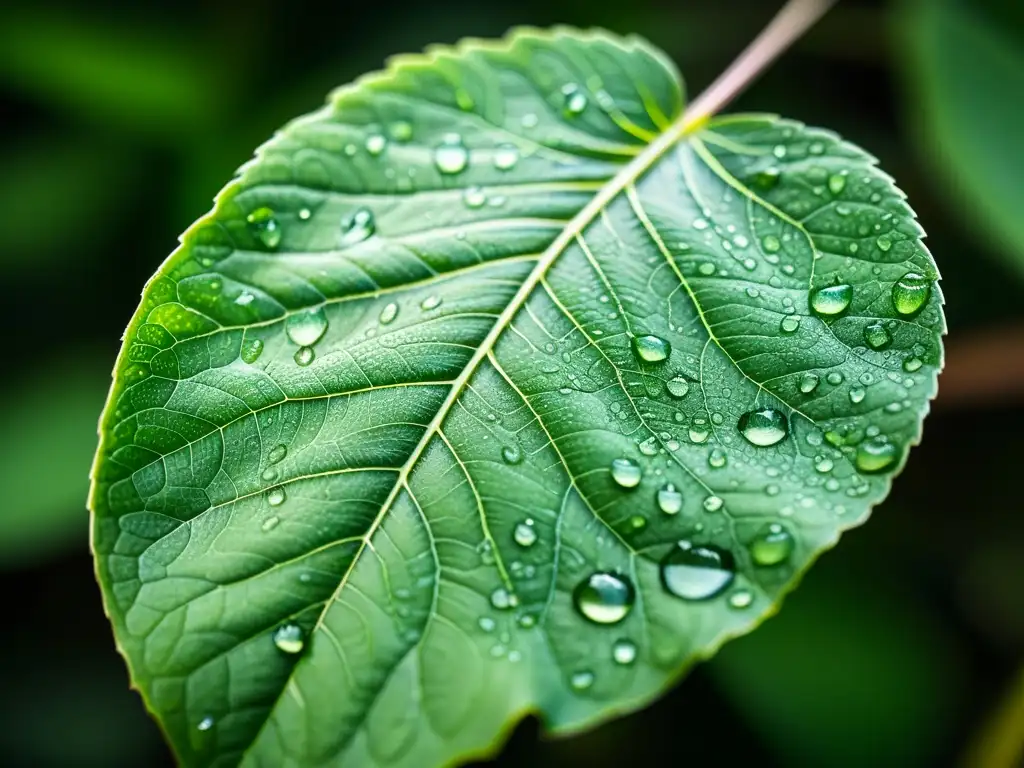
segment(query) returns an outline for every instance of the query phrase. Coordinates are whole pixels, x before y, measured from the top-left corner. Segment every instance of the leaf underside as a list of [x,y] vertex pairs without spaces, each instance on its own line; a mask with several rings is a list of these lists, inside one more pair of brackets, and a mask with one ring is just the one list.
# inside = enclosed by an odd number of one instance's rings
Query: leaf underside
[[[474,41],[394,60],[389,69],[335,92],[324,109],[291,123],[260,149],[152,279],[127,331],[102,425],[91,500],[95,558],[106,606],[133,678],[184,766],[430,766],[490,752],[523,713],[536,711],[553,732],[574,731],[650,702],[691,664],[768,616],[811,561],[883,498],[919,432],[941,366],[943,321],[936,269],[903,196],[865,153],[828,132],[764,115],[718,117],[647,160],[633,162],[683,111],[682,81],[664,56],[639,40],[597,32],[519,30],[497,43]],[[601,572],[636,594],[618,613],[589,618],[577,606],[580,585]],[[924,305],[901,315],[893,290],[910,272],[925,280]],[[752,412],[784,417],[778,442],[740,433]],[[664,559],[696,551],[718,553],[720,567],[666,572]],[[811,311],[821,288],[841,293],[850,285],[849,306],[831,315]]]

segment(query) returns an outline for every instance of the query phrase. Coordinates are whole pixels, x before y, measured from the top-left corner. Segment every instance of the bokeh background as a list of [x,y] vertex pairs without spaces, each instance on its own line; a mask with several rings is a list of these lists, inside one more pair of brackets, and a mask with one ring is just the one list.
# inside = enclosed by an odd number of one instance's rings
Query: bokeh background
[[[92,573],[85,501],[96,427],[119,342],[145,281],[253,149],[288,119],[318,107],[331,88],[381,66],[386,56],[468,36],[499,36],[515,24],[596,26],[644,35],[676,60],[693,95],[713,78],[774,14],[776,0],[364,0],[315,5],[298,0],[165,0],[152,2],[9,0],[0,15],[0,282],[7,321],[0,405],[0,588],[7,618],[0,635],[0,764],[7,766],[157,766],[174,764],[117,657]],[[571,740],[545,741],[533,720],[516,728],[495,766],[588,766],[719,763],[770,766],[1024,766],[1024,248],[1024,4],[1018,0],[841,0],[830,14],[732,106],[732,110],[765,110],[834,129],[876,155],[911,198],[941,271],[949,325],[947,364],[924,436],[890,498],[814,567],[777,617],[696,669],[674,691],[643,711]]]

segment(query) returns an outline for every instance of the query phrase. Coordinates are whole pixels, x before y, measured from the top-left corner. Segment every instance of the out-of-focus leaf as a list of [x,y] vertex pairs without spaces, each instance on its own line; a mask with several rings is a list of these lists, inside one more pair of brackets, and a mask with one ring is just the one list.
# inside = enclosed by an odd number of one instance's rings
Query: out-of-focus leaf
[[135,156],[126,147],[114,151],[102,145],[40,137],[7,148],[0,160],[0,229],[3,233],[3,247],[0,251],[0,268],[47,268],[65,261],[79,261],[96,253],[96,249],[76,247],[112,225],[117,206],[134,191],[133,181],[138,178]]
[[218,116],[224,94],[215,85],[221,69],[193,41],[165,28],[158,31],[125,24],[117,25],[52,12],[19,12],[5,16],[0,29],[0,83],[33,99],[48,103],[60,110],[71,111],[107,126],[111,125],[173,137],[198,130]]
[[1005,695],[984,725],[961,763],[964,768],[1004,768],[1024,765],[1024,668],[1021,668]]
[[15,566],[45,555],[77,538],[79,547],[84,549],[88,530],[86,513],[82,500],[87,488],[90,459],[95,443],[96,409],[101,406],[109,381],[109,371],[96,361],[103,359],[79,352],[61,357],[32,376],[3,392],[0,420],[3,424],[4,439],[0,444],[0,485],[4,494],[4,504],[0,519],[0,567]]
[[954,650],[941,625],[906,593],[892,590],[890,579],[840,570],[847,562],[828,562],[829,555],[786,602],[782,611],[753,634],[724,648],[708,668],[749,724],[777,752],[782,765],[862,768],[867,765],[928,766],[942,744],[943,732],[955,702],[960,678]]
[[919,146],[937,182],[978,239],[990,241],[1000,253],[1024,273],[1024,154],[1021,150],[1020,132],[1024,114],[1024,3],[986,13],[986,2],[956,2],[952,0],[904,0],[900,21],[902,45],[895,60],[903,66],[907,91],[904,101],[907,118],[920,139]]

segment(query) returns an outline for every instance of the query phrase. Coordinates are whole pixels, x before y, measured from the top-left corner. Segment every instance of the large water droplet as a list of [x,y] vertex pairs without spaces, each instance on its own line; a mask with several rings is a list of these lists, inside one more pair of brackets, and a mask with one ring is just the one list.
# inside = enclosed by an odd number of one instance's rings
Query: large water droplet
[[909,272],[893,285],[892,292],[892,300],[897,313],[904,315],[912,315],[921,309],[929,298],[931,287],[931,281],[923,275],[913,272]]
[[562,87],[562,92],[564,100],[563,112],[568,116],[575,116],[583,112],[586,108],[588,104],[588,99],[586,94],[576,83],[568,83]]
[[294,655],[302,652],[305,646],[305,632],[299,625],[292,623],[288,623],[278,627],[273,634],[273,642],[278,649],[287,654]]
[[259,339],[247,339],[242,344],[240,350],[240,356],[243,361],[248,364],[253,364],[260,356],[264,348],[264,342]]
[[493,591],[490,597],[491,604],[495,609],[502,610],[506,610],[514,607],[518,605],[518,597],[502,586]]
[[750,544],[750,551],[752,559],[757,565],[764,566],[776,565],[785,561],[790,557],[794,547],[794,541],[792,536],[781,524],[773,523],[766,526],[760,530]]
[[267,496],[267,500],[271,507],[275,507],[280,506],[286,499],[286,493],[283,487],[278,486],[269,490]]
[[633,336],[632,344],[635,355],[641,360],[647,362],[661,362],[667,359],[671,352],[671,346],[669,342],[657,336],[651,335]]
[[682,376],[676,376],[666,382],[665,388],[672,397],[679,398],[686,396],[689,391],[690,386],[688,381]]
[[283,460],[287,455],[287,447],[282,444],[278,444],[268,452],[267,460],[271,464],[276,464]]
[[619,639],[614,644],[612,650],[612,658],[617,664],[624,665],[628,665],[634,663],[637,657],[637,647],[635,643],[627,639]]
[[630,581],[623,576],[608,572],[596,572],[578,584],[573,593],[574,603],[578,611],[587,619],[594,623],[607,625],[621,622],[629,613],[635,601],[635,591]]
[[855,459],[855,463],[858,470],[864,473],[874,473],[883,472],[894,467],[899,457],[899,451],[895,445],[883,438],[879,437],[862,443],[858,445]]
[[272,209],[268,207],[261,207],[248,214],[247,221],[251,230],[267,249],[273,250],[277,248],[280,242],[282,233],[280,225]]
[[817,314],[823,316],[834,316],[840,314],[848,308],[852,300],[853,290],[849,284],[839,284],[818,289],[811,294],[810,307]]
[[735,576],[733,559],[730,553],[711,545],[695,545],[685,540],[677,543],[661,562],[661,577],[663,585],[667,591],[676,596],[688,600],[702,600],[711,598],[721,593],[731,584]]
[[293,343],[301,347],[309,347],[316,343],[324,334],[328,325],[326,316],[322,306],[310,309],[303,310],[290,315],[285,322],[285,330],[288,337]]
[[846,177],[842,174],[832,174],[828,180],[828,185],[830,192],[834,195],[839,195],[845,187],[846,183]]
[[876,238],[876,245],[881,251],[886,252],[891,248],[892,244],[892,239],[887,235],[881,235]]
[[864,339],[868,346],[875,350],[882,350],[889,346],[892,342],[892,338],[884,323],[880,321],[876,321],[865,326],[863,333]]
[[434,157],[435,165],[441,173],[450,175],[462,172],[467,167],[469,155],[460,135],[456,133],[448,133],[444,138],[442,142],[434,151]]
[[397,303],[391,302],[384,307],[379,316],[379,322],[383,325],[387,325],[394,321],[398,315],[399,307]]
[[507,170],[511,169],[517,164],[519,157],[518,149],[513,145],[508,144],[497,147],[493,157],[493,162],[496,168],[500,170]]
[[516,525],[513,536],[515,542],[521,546],[526,547],[532,546],[537,540],[537,534],[532,519],[528,519]]
[[764,447],[774,445],[786,437],[788,430],[788,425],[786,417],[782,412],[772,408],[763,408],[758,410],[745,413],[740,418],[738,422],[738,428],[745,439],[753,445]]
[[800,317],[793,315],[787,315],[781,320],[780,327],[784,333],[792,333],[798,330],[800,325]]
[[657,503],[660,510],[665,513],[672,515],[676,514],[681,510],[683,502],[683,497],[673,484],[669,483],[657,491]]
[[781,248],[781,243],[778,237],[771,235],[767,235],[762,239],[761,244],[764,251],[768,253],[777,253]]
[[640,482],[643,475],[639,466],[635,461],[625,458],[615,458],[611,464],[611,475],[613,480],[620,486],[624,488],[635,488]]
[[375,220],[372,211],[367,208],[360,208],[346,221],[342,225],[341,245],[345,247],[354,245],[367,239],[375,233]]

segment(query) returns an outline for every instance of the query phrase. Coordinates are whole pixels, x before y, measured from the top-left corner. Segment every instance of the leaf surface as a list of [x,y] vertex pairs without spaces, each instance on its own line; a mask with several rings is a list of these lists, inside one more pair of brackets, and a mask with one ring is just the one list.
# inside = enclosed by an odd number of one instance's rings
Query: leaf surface
[[473,41],[407,58],[334,94],[325,109],[289,124],[257,153],[154,277],[125,337],[93,472],[94,548],[108,611],[136,682],[184,765],[440,765],[491,751],[519,716],[535,710],[556,733],[577,730],[650,701],[689,665],[767,616],[804,568],[846,528],[863,522],[916,440],[941,361],[942,313],[936,270],[904,198],[864,153],[826,132],[769,116],[727,116],[698,127],[682,122],[682,82],[663,56],[638,39],[561,30],[519,30],[500,43]]

